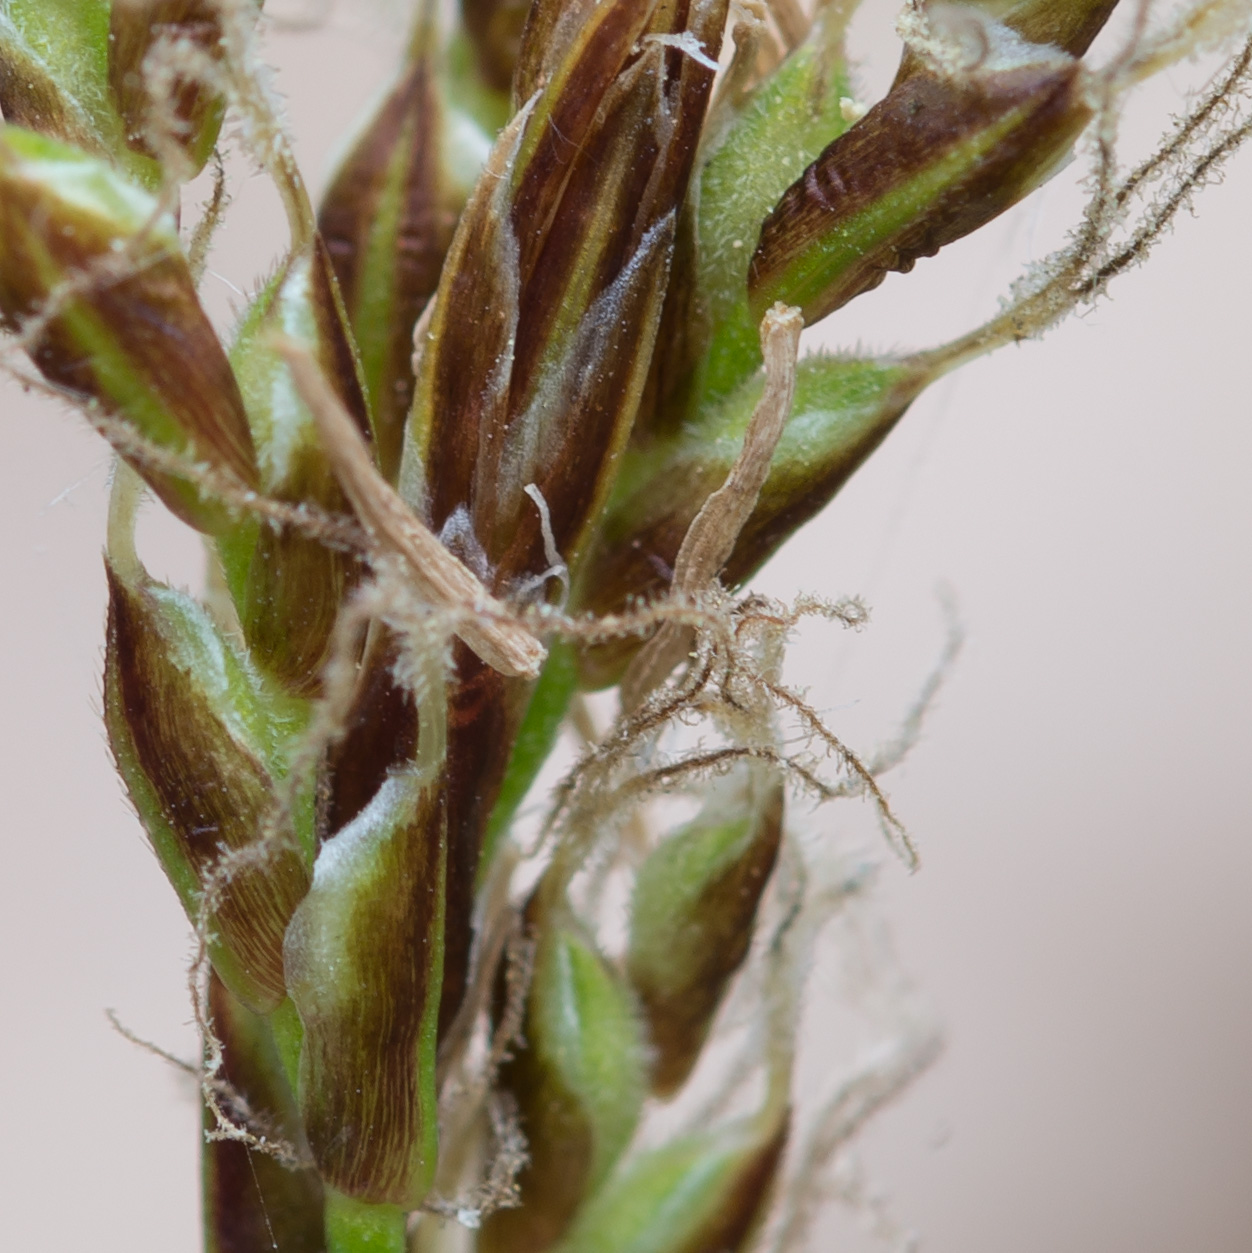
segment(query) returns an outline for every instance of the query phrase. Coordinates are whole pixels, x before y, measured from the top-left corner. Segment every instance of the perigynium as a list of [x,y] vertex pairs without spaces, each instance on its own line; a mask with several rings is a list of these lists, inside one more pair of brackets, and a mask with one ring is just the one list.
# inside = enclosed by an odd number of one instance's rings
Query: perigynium
[[[860,797],[876,810],[886,841],[910,867],[917,849],[879,779],[908,752],[957,640],[890,743],[858,752],[783,674],[786,639],[807,618],[854,630],[868,621],[862,602],[818,586],[784,602],[751,593],[750,578],[853,475],[927,387],[967,361],[1045,331],[1139,261],[1248,134],[1252,47],[1246,3],[1206,0],[1160,16],[1141,5],[1115,48],[1085,56],[1115,7],[1107,0],[909,4],[897,24],[905,50],[891,90],[868,110],[856,102],[843,45],[851,4],[705,0],[466,0],[457,16],[417,0],[395,78],[350,144],[319,205],[309,198],[260,49],[254,0],[5,0],[0,13],[0,307],[10,333],[6,361],[29,385],[76,406],[118,453],[108,528],[104,721],[120,777],[197,939],[189,983],[203,1051],[192,1066],[204,1102],[204,1234],[210,1250],[676,1253],[801,1249],[828,1160],[936,1054],[936,1032],[884,968],[873,1004],[878,1044],[825,1092],[798,1091],[793,1077],[805,982],[820,941],[865,886],[866,871],[831,852],[806,804]],[[916,353],[801,355],[801,330],[1010,208],[1064,165],[1077,148],[1091,156],[1090,202],[1067,244],[1021,279],[991,321]],[[275,182],[290,242],[223,345],[196,295],[227,200],[222,150],[229,146]],[[1116,122],[1126,93],[1183,58],[1222,47],[1228,59],[1146,160],[1122,168]],[[204,537],[211,575],[203,603],[150,577],[133,538],[146,491]],[[523,807],[565,724],[582,736],[582,751],[530,822]],[[181,192],[209,164],[219,172],[212,198],[197,214]],[[612,687],[619,696],[607,725],[585,695]]]

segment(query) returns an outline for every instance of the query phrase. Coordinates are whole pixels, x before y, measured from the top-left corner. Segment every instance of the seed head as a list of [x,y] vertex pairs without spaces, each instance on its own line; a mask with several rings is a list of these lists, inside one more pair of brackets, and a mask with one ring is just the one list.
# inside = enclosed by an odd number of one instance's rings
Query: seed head
[[412,429],[415,456],[421,457],[422,503],[437,530],[455,517],[480,547],[495,587],[506,589],[549,568],[542,518],[527,488],[536,487],[547,505],[551,540],[566,562],[574,561],[607,489],[609,473],[630,429],[648,369],[667,276],[676,215],[685,191],[712,76],[707,66],[657,40],[688,36],[715,54],[726,7],[711,0],[670,8],[617,1],[594,6],[568,40],[546,45],[545,86],[503,135],[464,215],[444,271],[419,372]]

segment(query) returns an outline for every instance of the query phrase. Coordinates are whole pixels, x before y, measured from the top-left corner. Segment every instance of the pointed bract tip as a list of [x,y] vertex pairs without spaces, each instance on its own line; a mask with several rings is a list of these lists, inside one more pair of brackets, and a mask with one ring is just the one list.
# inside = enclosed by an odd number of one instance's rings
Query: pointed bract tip
[[106,163],[59,142],[11,125],[0,130],[0,313],[9,328],[28,335],[30,355],[46,378],[84,401],[94,402],[142,441],[189,462],[186,478],[147,465],[141,451],[121,449],[175,513],[200,530],[218,531],[232,524],[233,516],[194,475],[196,466],[227,475],[238,488],[254,488],[258,481],[253,444],[238,387],[223,350],[200,303],[172,222],[153,199]]
[[901,76],[886,97],[823,151],[784,195],[763,223],[748,275],[750,306],[757,316],[778,298],[801,306],[810,325],[882,282],[889,271],[908,272],[918,260],[988,223],[1056,172],[1092,115],[1080,64],[1057,48],[1026,43],[1010,29],[970,8],[943,5],[928,40],[912,44]]
[[[173,171],[189,179],[205,165],[218,136],[226,104],[220,84],[224,11],[215,0],[114,0],[110,15],[108,65],[109,89],[124,125],[126,142],[135,151],[158,160],[176,150],[183,168]],[[243,20],[243,7],[232,12],[231,20]]]

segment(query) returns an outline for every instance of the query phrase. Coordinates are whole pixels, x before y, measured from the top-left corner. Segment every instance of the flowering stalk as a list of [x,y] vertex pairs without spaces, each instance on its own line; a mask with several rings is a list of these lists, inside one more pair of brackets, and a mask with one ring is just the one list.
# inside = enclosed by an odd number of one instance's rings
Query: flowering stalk
[[[774,603],[740,590],[787,538],[823,508],[935,379],[976,355],[1045,328],[1143,256],[1190,194],[1252,131],[1240,103],[1252,76],[1252,42],[1139,169],[1119,175],[1112,148],[1120,93],[1193,49],[1250,36],[1238,0],[1201,0],[1172,27],[1146,27],[1107,65],[1088,59],[1112,0],[912,1],[898,25],[906,46],[891,90],[867,111],[854,104],[843,41],[853,6],[830,0],[465,0],[452,31],[429,0],[416,0],[399,69],[315,206],[258,67],[254,0],[2,1],[0,16],[0,316],[46,389],[77,406],[119,453],[108,536],[104,719],[119,775],[196,937],[195,1014],[201,1034],[206,1246],[221,1253],[441,1253],[718,1253],[799,1249],[819,1145],[840,1142],[792,1083],[803,980],[823,927],[861,887],[806,842],[787,793],[868,797],[906,860],[916,854],[878,779],[905,752],[922,710],[893,749],[862,759],[783,681],[784,640],[806,615],[858,628],[867,616],[858,601]],[[801,329],[989,221],[1052,177],[1090,128],[1097,135],[1095,193],[1076,237],[989,325],[912,355],[800,354]],[[288,214],[289,247],[223,349],[195,291],[208,231],[180,229],[178,192],[232,133],[275,181]],[[135,513],[145,488],[204,537],[218,585],[206,605],[151,578],[134,544]],[[892,1046],[864,1079],[866,1112],[891,1097],[934,1055],[934,1032],[893,1022]],[[565,725],[583,741],[537,828],[524,807]],[[616,720],[598,726],[582,693],[617,686]],[[1170,191],[1132,218],[1142,188],[1164,179]],[[658,799],[695,803],[684,822]]]

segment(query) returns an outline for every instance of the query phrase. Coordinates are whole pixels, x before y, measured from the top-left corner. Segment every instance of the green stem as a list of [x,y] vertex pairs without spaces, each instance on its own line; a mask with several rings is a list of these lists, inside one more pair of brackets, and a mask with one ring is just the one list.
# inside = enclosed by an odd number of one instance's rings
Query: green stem
[[303,1037],[303,1027],[293,1002],[288,996],[270,1015],[269,1024],[272,1035],[284,1072],[293,1094],[299,1094],[299,1063]]
[[499,795],[488,822],[479,869],[479,887],[484,882],[500,841],[555,745],[560,728],[577,684],[577,665],[574,648],[566,642],[554,641],[550,647],[549,655],[532,695],[518,733]]
[[400,1207],[393,1205],[373,1205],[355,1200],[331,1189],[326,1189],[325,1228],[327,1253],[406,1253],[406,1215]]

